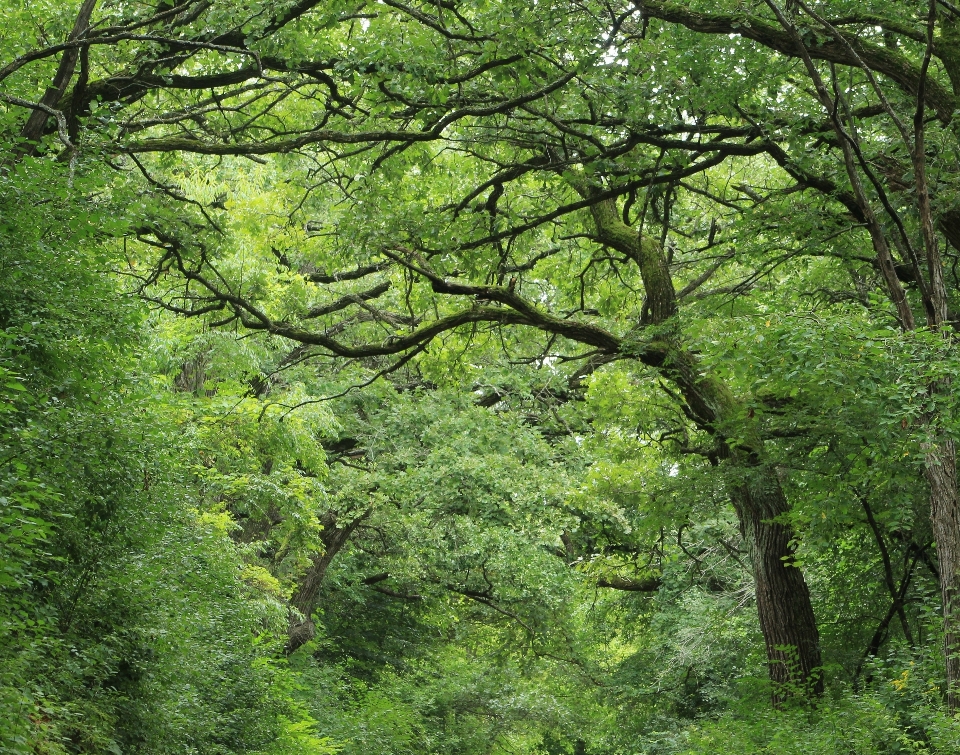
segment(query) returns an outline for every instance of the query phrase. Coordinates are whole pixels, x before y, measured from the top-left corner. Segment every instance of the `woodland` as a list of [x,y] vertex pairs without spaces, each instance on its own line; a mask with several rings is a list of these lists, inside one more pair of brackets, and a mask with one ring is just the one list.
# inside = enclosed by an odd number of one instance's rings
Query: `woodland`
[[0,755],[486,755],[860,755],[960,753],[960,497],[957,478],[960,298],[960,6],[936,0],[0,0]]

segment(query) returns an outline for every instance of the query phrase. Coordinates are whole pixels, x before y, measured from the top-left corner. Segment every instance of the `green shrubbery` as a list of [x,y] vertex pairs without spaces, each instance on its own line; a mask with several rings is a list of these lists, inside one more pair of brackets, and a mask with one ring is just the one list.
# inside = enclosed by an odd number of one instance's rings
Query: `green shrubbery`
[[56,166],[38,159],[0,177],[4,232],[0,262],[0,507],[0,753],[250,753],[329,752],[296,696],[296,683],[281,655],[287,615],[275,599],[242,581],[243,553],[230,537],[231,525],[209,508],[192,468],[202,448],[183,433],[182,416],[166,387],[137,372],[140,310],[105,272],[112,263],[98,237],[111,233],[110,204],[101,206],[67,190]]

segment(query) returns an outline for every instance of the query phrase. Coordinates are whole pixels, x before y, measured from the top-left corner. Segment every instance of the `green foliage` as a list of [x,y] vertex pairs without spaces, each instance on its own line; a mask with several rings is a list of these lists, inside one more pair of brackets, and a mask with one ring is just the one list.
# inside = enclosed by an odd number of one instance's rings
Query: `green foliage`
[[103,270],[113,262],[98,239],[118,227],[107,206],[86,199],[91,188],[81,176],[68,191],[57,166],[30,160],[5,176],[2,304],[0,455],[0,751],[7,753],[210,752],[334,752],[326,741],[316,737],[311,717],[296,699],[296,682],[284,663],[275,660],[287,617],[275,598],[242,580],[243,553],[230,537],[234,524],[223,521],[202,494],[203,481],[194,473],[194,460],[214,443],[202,434],[200,443],[182,432],[181,410],[166,388],[139,374],[134,356],[142,314]]
[[[85,45],[63,97],[50,84],[75,47],[51,48],[69,35],[75,9],[44,1],[12,5],[1,22],[0,163],[0,755],[89,753],[575,755],[751,753],[957,753],[958,723],[945,712],[944,623],[925,472],[931,450],[957,437],[959,363],[952,335],[900,327],[836,136],[787,35],[763,3],[425,2],[104,2],[89,34],[123,26],[120,37]],[[843,29],[874,73],[849,64],[845,44],[794,2],[785,3],[830,90],[847,98],[866,192],[895,248],[909,303],[922,312],[913,254],[923,247],[911,157],[887,108],[913,128],[925,4],[834,1],[813,4]],[[766,473],[790,503],[775,519],[792,533],[787,565],[802,570],[817,618],[827,691],[815,704],[800,693],[773,709],[755,586],[757,547],[731,498]],[[927,119],[925,151],[952,312],[958,309],[956,139],[949,101]],[[925,92],[948,90],[957,23],[939,16]],[[63,113],[71,145],[48,119],[35,157],[17,140],[31,105],[45,96]],[[673,291],[655,291],[644,253],[664,262]],[[678,315],[650,321],[655,295],[676,295]],[[603,235],[598,191],[623,233]],[[314,633],[288,658],[296,626]]]

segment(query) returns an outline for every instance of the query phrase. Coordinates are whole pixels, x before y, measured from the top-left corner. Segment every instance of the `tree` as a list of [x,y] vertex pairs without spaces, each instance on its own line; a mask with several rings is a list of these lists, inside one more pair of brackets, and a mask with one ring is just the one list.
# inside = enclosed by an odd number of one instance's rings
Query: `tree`
[[[893,11],[769,4],[752,12],[654,2],[577,5],[390,3],[372,10],[352,5],[285,4],[264,14],[231,7],[220,16],[202,4],[190,2],[127,16],[120,8],[110,26],[85,26],[83,6],[72,41],[26,52],[0,71],[0,76],[22,87],[7,102],[49,115],[41,119],[64,147],[64,157],[102,150],[147,181],[136,236],[157,253],[139,267],[144,295],[172,312],[296,343],[287,363],[324,356],[352,365],[359,385],[411,366],[429,373],[425,352],[434,344],[496,343],[535,364],[560,365],[548,381],[557,401],[568,400],[604,363],[634,359],[687,416],[676,432],[680,451],[699,453],[722,474],[750,551],[772,680],[820,689],[820,645],[809,592],[795,560],[791,510],[775,460],[777,439],[766,434],[762,409],[790,398],[760,395],[704,367],[702,328],[735,328],[710,303],[729,296],[733,313],[751,310],[744,296],[779,269],[802,269],[804,258],[820,259],[829,285],[852,276],[859,301],[884,290],[903,330],[913,331],[919,304],[930,328],[944,333],[950,293],[937,235],[955,236],[951,167],[932,145],[950,145],[954,97],[932,60],[955,82],[954,16],[923,3],[924,25],[914,21],[912,4]],[[957,506],[947,374],[933,369],[921,426],[943,589],[947,657],[952,659]],[[306,192],[294,201],[292,186],[273,193],[291,204],[270,240],[231,199],[229,182],[191,183],[164,155],[198,155],[186,172],[209,170],[215,163],[202,156],[275,157],[270,166],[305,177]],[[47,99],[36,98],[22,72],[76,48],[77,83],[66,53]],[[232,167],[244,181],[277,181],[273,175]],[[761,215],[774,204],[783,209],[777,228]],[[927,175],[937,175],[936,206],[930,201]],[[949,659],[950,685],[960,671]]]
[[[952,5],[932,1],[919,7],[924,26],[904,27],[894,19],[866,14],[831,21],[801,2],[794,6],[808,21],[799,21],[772,2],[766,2],[780,27],[750,20],[747,35],[764,45],[801,59],[823,109],[830,119],[854,203],[850,209],[869,231],[876,262],[902,329],[909,332],[919,326],[914,310],[920,304],[927,327],[951,336],[944,330],[953,317],[948,314],[950,295],[937,230],[938,223],[948,243],[957,238],[955,200],[948,195],[934,210],[928,178],[932,157],[928,152],[926,107],[931,107],[945,127],[951,122],[960,78],[955,49],[951,46],[960,28],[960,15]],[[960,679],[960,666],[954,602],[960,585],[960,566],[955,555],[960,545],[960,499],[957,492],[955,447],[948,427],[952,422],[933,413],[921,417],[931,430],[922,443],[941,578],[948,684],[952,691]],[[885,128],[895,128],[895,150],[907,158],[907,171],[911,173],[913,201],[891,200],[891,194],[908,188],[877,176],[852,103],[855,98],[875,100],[870,105],[888,120]],[[671,12],[667,6],[654,4],[651,14],[715,34],[734,27],[728,20]],[[837,25],[873,23],[889,49],[914,43],[914,49],[896,53],[838,30]],[[850,65],[861,77],[840,88],[835,68],[831,68],[833,92],[814,59]],[[930,68],[935,55],[955,88],[952,92],[932,78]],[[931,381],[930,390],[933,395],[949,391],[950,377],[944,374]],[[879,75],[889,76],[907,97],[885,89]],[[914,286],[920,302],[910,302],[900,277]],[[936,174],[945,186],[952,184],[949,168]],[[803,37],[812,33],[826,36],[811,43]],[[887,222],[880,221],[875,205],[883,207]],[[956,707],[955,691],[948,693],[951,710]],[[864,181],[869,181],[876,196],[868,196]],[[939,138],[949,138],[949,130]]]

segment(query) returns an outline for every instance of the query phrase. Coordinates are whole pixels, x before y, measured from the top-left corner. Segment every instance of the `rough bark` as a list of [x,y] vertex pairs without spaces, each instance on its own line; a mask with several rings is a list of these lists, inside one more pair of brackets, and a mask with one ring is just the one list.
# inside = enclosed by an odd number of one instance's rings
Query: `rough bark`
[[930,487],[931,519],[934,539],[936,543],[945,626],[945,648],[948,691],[948,709],[955,712],[960,704],[960,605],[957,600],[960,595],[960,499],[958,501],[955,446],[952,440],[941,437],[937,442],[925,447],[925,475]]
[[746,470],[746,480],[730,486],[729,492],[751,555],[758,613],[767,652],[769,675],[774,685],[773,698],[776,705],[792,694],[818,695],[823,692],[819,636],[808,588],[801,570],[794,562],[793,530],[779,518],[789,512],[789,505],[774,469],[761,467]]
[[[64,51],[54,77],[39,103],[52,108],[57,108],[74,74],[80,54],[79,48],[72,48]],[[25,140],[25,145],[21,149],[21,154],[35,154],[39,142],[44,132],[45,126],[50,117],[49,113],[35,108],[21,130],[21,135]],[[77,18],[68,40],[72,42],[82,37],[88,29],[91,16],[98,0],[85,0],[79,9]]]
[[[608,199],[591,205],[591,212],[601,241],[629,256],[639,267],[646,297],[647,320],[655,325],[664,323],[677,312],[677,303],[668,264],[656,241],[639,233],[620,220],[615,201]],[[585,195],[589,196],[593,193],[586,190]]]
[[[960,592],[960,497],[957,493],[956,445],[938,429],[938,417],[929,417],[928,423],[937,430],[932,441],[923,446],[925,457],[925,475],[930,489],[931,519],[933,533],[937,548],[944,619],[945,651],[948,710],[953,714],[960,704],[960,607],[957,603]],[[923,100],[924,87],[930,82],[926,75],[934,39],[934,25],[937,19],[937,4],[931,0],[928,9],[928,47],[924,62],[919,100],[914,121],[915,143],[913,158],[919,217],[924,238],[929,285],[934,312],[930,327],[938,330],[948,319],[947,308],[948,296],[944,276],[943,261],[934,229],[934,222],[926,176],[925,130]],[[940,18],[942,48],[949,47],[949,53],[942,57],[955,90],[960,86],[959,59],[955,46],[960,37],[958,19],[948,14]],[[942,381],[930,386],[931,394],[943,394],[951,389],[950,381]],[[944,330],[945,338],[951,336]]]

